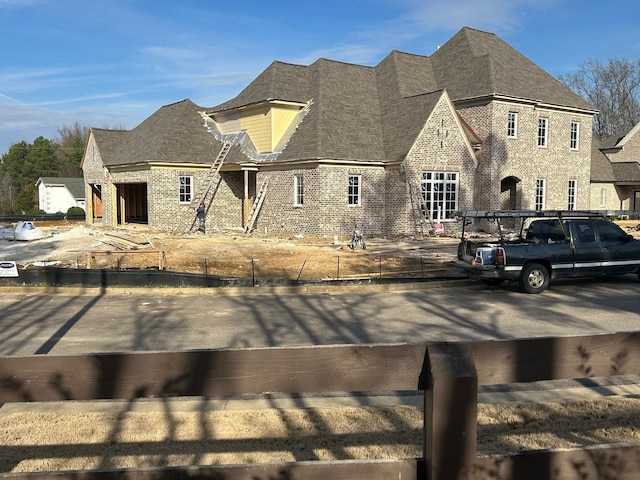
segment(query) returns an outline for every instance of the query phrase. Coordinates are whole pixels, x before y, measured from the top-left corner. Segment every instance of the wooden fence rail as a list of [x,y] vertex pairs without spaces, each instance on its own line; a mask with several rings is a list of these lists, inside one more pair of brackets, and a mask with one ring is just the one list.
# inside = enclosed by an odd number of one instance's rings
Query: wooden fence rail
[[0,357],[0,402],[26,402],[197,396],[220,396],[276,393],[378,392],[400,390],[424,391],[424,458],[385,460],[318,461],[261,465],[234,465],[146,468],[66,472],[3,473],[0,477],[10,479],[104,480],[121,479],[259,479],[263,480],[332,479],[368,480],[382,478],[429,480],[523,480],[585,478],[604,478],[598,475],[606,466],[610,479],[635,480],[640,470],[640,446],[632,445],[557,451],[536,451],[503,456],[479,457],[476,452],[477,414],[477,394],[479,385],[636,374],[640,373],[640,332],[589,336],[449,343],[386,345],[362,345],[91,354],[87,355]]

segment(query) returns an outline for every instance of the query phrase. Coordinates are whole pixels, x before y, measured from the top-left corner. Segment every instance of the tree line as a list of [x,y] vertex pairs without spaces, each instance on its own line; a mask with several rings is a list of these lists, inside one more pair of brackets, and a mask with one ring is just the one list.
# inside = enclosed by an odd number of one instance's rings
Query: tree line
[[[7,152],[0,157],[0,214],[26,214],[39,212],[35,183],[39,177],[82,177],[81,162],[88,129],[77,124],[63,127],[58,130],[58,138],[53,140],[38,137],[30,144],[24,141],[12,145]],[[581,64],[576,72],[557,78],[587,101],[599,111],[593,122],[593,132],[595,137],[602,140],[614,136],[621,136],[629,132],[640,120],[640,59],[633,60],[613,58],[605,63],[590,58]]]
[[7,152],[0,157],[0,214],[27,214],[44,213],[38,209],[38,193],[35,185],[39,177],[82,177],[81,163],[83,155],[85,142],[88,134],[88,127],[82,127],[77,122],[72,126],[65,126],[58,129],[58,136],[54,139],[47,139],[41,136],[37,138],[31,144],[24,141],[12,144]]

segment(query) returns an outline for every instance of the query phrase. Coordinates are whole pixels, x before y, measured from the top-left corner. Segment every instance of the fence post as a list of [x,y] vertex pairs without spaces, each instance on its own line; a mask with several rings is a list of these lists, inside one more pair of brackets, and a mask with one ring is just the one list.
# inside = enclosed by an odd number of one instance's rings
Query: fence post
[[477,391],[478,379],[472,356],[467,345],[443,344],[429,345],[427,349],[428,377],[425,387],[424,402],[424,420],[425,424],[424,455],[428,480],[468,480],[473,478],[473,468],[477,453]]

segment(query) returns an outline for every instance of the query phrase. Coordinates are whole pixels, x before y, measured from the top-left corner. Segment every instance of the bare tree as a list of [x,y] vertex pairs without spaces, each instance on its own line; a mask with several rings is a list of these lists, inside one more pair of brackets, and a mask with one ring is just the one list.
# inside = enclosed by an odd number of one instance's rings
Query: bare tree
[[73,126],[65,126],[58,129],[58,160],[60,168],[59,175],[70,177],[83,175],[80,167],[84,146],[88,133],[88,127],[80,126],[77,121]]
[[598,109],[600,113],[595,117],[593,128],[595,135],[602,139],[614,135],[618,135],[626,133],[640,121],[640,59],[633,60],[623,59],[610,59],[606,65],[597,60],[590,58],[581,64],[578,72],[564,76],[559,76],[560,80]]

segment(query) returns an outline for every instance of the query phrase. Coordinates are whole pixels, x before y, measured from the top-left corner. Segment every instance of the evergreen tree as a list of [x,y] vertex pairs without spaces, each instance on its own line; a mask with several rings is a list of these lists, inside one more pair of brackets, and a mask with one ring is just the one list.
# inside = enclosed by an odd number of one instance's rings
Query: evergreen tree
[[35,185],[39,177],[58,176],[59,168],[57,153],[58,145],[43,137],[36,138],[30,147],[24,165],[24,179],[27,181],[21,185],[24,187],[31,185]]

